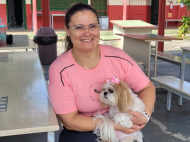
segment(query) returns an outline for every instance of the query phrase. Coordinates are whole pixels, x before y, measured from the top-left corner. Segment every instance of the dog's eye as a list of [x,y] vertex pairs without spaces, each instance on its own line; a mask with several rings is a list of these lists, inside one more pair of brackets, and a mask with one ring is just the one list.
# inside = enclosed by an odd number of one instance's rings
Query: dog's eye
[[111,93],[115,92],[111,89],[107,90]]

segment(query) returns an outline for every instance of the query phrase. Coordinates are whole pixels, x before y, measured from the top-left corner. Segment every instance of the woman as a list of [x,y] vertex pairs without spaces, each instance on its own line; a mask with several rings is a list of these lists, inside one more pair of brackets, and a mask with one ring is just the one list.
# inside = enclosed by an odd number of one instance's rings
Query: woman
[[[117,48],[105,45],[99,45],[100,33],[100,26],[97,13],[90,5],[79,3],[72,6],[66,13],[66,24],[65,29],[67,37],[66,38],[66,52],[56,59],[49,69],[49,89],[50,99],[56,113],[64,128],[61,133],[59,138],[59,142],[85,142],[83,141],[95,142],[97,137],[91,132],[95,129],[98,118],[95,123],[92,116],[98,112],[104,113],[108,111],[108,108],[101,107],[98,98],[101,86],[106,79],[107,78],[114,76],[124,80],[132,90],[138,94],[145,104],[147,113],[151,115],[155,101],[155,90],[154,86],[148,78],[144,74],[132,58],[123,51]],[[126,133],[132,133],[141,129],[144,127],[148,117],[140,113],[131,111],[129,113],[133,115],[132,120],[134,124],[132,128],[124,128],[115,124],[116,130]]]

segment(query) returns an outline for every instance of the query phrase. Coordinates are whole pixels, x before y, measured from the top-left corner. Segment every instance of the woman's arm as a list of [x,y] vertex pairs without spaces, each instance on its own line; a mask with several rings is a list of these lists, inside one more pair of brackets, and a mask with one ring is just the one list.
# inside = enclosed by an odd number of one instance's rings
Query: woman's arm
[[97,123],[98,123],[100,119],[96,119],[96,120],[94,123],[93,120],[94,117],[91,117],[83,115],[78,114],[78,111],[76,111],[71,113],[65,114],[57,114],[57,115],[59,119],[63,124],[65,128],[69,130],[82,131],[94,131],[95,128]]
[[154,84],[150,81],[146,87],[140,91],[138,93],[139,96],[144,103],[145,105],[145,110],[151,117],[151,115],[153,111],[154,106],[156,99],[156,95],[155,88]]
[[[156,99],[156,95],[155,88],[154,84],[150,81],[146,87],[138,92],[137,93],[143,102],[144,102],[145,106],[145,113],[146,111],[149,115],[150,117],[153,111],[154,106]],[[146,124],[147,120],[147,119],[144,114],[140,113],[139,112],[129,111],[129,115],[130,114],[134,116],[130,119],[132,120],[134,124],[143,125],[141,124]]]

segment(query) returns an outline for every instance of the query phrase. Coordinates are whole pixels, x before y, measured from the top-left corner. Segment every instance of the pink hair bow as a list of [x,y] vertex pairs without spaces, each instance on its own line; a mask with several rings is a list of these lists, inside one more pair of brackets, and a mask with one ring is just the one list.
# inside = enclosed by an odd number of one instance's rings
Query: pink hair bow
[[116,83],[114,84],[119,84],[119,79],[113,76],[114,77],[108,78],[107,77],[106,82],[109,83],[114,83],[112,84]]

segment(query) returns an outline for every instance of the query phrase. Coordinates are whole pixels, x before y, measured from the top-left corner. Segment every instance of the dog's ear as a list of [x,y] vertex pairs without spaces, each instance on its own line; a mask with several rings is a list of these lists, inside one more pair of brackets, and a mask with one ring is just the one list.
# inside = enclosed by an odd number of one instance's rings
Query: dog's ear
[[122,80],[120,80],[120,82],[117,86],[116,91],[117,89],[118,99],[118,105],[119,111],[123,113],[127,111],[132,104],[133,106],[133,102],[134,103],[131,95],[130,94],[127,84]]

